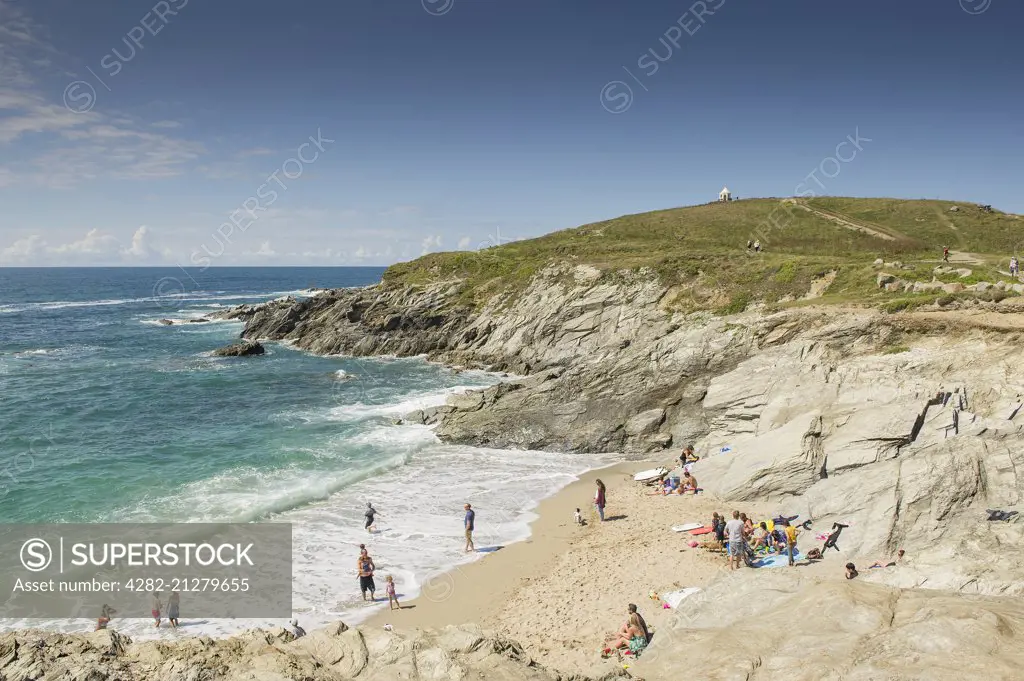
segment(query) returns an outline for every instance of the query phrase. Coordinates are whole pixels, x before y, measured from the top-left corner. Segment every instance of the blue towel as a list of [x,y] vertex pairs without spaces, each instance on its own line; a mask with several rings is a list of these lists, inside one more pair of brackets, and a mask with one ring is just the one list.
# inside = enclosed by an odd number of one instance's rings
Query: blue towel
[[[762,557],[752,561],[752,566],[756,568],[771,568],[788,566],[788,554],[780,554]],[[798,552],[794,556],[794,560],[803,560],[803,555]]]

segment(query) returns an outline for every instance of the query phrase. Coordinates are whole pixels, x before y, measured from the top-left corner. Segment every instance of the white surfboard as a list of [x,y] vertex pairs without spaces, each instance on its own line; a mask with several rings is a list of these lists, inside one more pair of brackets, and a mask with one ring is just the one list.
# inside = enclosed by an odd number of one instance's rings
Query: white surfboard
[[685,532],[690,530],[694,530],[703,527],[703,523],[697,522],[692,523],[688,523],[683,525],[673,526],[672,530],[676,532]]
[[656,479],[667,473],[669,471],[664,468],[657,468],[640,472],[634,475],[634,480],[640,482]]

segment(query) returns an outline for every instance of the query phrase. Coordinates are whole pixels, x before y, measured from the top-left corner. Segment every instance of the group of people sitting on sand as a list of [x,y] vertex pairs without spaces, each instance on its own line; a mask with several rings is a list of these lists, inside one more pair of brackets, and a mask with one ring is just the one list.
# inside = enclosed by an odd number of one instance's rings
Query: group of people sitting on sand
[[687,445],[678,458],[678,467],[663,474],[655,480],[656,490],[652,495],[682,495],[688,493],[696,494],[701,491],[697,480],[691,471],[691,466],[701,458],[695,454],[693,445]]
[[731,520],[727,521],[724,516],[714,511],[711,525],[716,541],[722,546],[727,548],[727,558],[731,569],[737,569],[741,563],[751,566],[753,557],[758,553],[771,554],[788,554],[789,566],[794,565],[797,552],[797,536],[799,532],[790,521],[794,519],[780,518],[756,523],[744,513],[733,511]]

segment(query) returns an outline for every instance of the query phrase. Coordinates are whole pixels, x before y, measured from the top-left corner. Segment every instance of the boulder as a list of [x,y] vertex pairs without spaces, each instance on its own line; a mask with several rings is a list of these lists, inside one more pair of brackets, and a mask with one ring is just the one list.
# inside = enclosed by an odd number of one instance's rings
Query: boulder
[[258,342],[245,340],[213,351],[213,356],[231,357],[263,355],[266,349]]
[[627,435],[632,436],[643,436],[652,434],[656,432],[665,419],[665,410],[661,408],[655,408],[640,413],[632,417],[625,423],[624,428]]
[[893,275],[888,273],[883,272],[876,275],[876,283],[879,288],[883,288],[892,283],[896,282],[897,278]]

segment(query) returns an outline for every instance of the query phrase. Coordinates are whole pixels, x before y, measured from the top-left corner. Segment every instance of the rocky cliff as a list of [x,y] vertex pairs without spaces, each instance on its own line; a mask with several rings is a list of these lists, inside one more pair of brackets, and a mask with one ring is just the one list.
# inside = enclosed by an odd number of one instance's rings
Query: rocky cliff
[[1017,510],[1024,495],[1024,349],[1005,323],[1024,329],[1018,310],[993,303],[991,313],[1004,321],[997,331],[957,311],[896,315],[868,309],[798,307],[771,314],[760,308],[726,317],[671,312],[671,302],[681,292],[642,271],[610,280],[591,267],[564,267],[546,269],[514,298],[496,297],[478,309],[462,304],[458,282],[399,288],[385,286],[333,291],[305,301],[281,301],[228,313],[246,320],[244,337],[283,340],[317,353],[424,355],[453,365],[481,367],[520,375],[494,387],[450,398],[444,406],[408,415],[407,422],[435,424],[439,437],[454,442],[497,447],[652,454],[693,442],[704,457],[694,470],[704,489],[728,500],[773,500],[781,511],[815,520],[815,535],[835,521],[850,525],[839,545],[849,555],[891,552],[902,546],[916,555],[918,571],[900,571],[901,586],[927,586],[991,594],[1024,592],[1020,562],[1022,525],[986,522],[986,508]]
[[252,630],[228,639],[188,638],[173,642],[133,642],[128,637],[109,631],[70,635],[35,631],[0,634],[0,678],[9,681],[34,681],[38,679],[68,679],[98,681],[123,681],[161,679],[180,681],[363,681],[448,681],[452,679],[483,678],[495,681],[559,681],[561,677],[534,664],[518,644],[484,635],[477,627],[464,626],[404,635],[387,631],[349,629],[341,622],[298,639],[284,630]]

